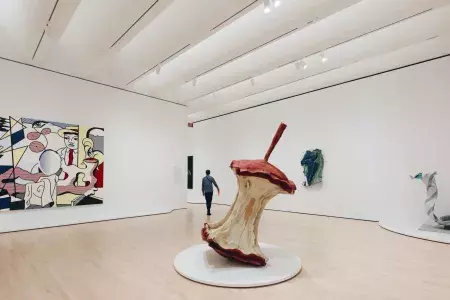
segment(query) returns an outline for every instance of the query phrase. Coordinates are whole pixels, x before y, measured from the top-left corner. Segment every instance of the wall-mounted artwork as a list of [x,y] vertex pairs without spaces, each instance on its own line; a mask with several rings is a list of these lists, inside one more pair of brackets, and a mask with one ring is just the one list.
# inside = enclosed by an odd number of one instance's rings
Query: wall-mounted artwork
[[324,163],[322,152],[320,149],[310,150],[306,151],[302,160],[301,159],[301,164],[304,170],[305,180],[303,183],[304,186],[310,186],[322,182],[322,175],[323,171]]
[[427,193],[427,197],[425,201],[425,210],[429,218],[429,220],[422,225],[418,230],[426,231],[446,233],[450,233],[450,215],[438,216],[435,213],[435,208],[436,202],[438,198],[438,191],[435,176],[437,175],[437,171],[433,173],[419,173],[414,176],[409,176],[413,179],[417,179],[421,180],[425,184]]
[[103,203],[104,169],[104,128],[88,127],[58,122],[46,121],[36,119],[6,116],[0,116],[0,211],[21,210],[56,207],[86,205]]
[[193,188],[193,156],[188,156],[188,168],[187,166],[188,171],[187,188],[192,190]]

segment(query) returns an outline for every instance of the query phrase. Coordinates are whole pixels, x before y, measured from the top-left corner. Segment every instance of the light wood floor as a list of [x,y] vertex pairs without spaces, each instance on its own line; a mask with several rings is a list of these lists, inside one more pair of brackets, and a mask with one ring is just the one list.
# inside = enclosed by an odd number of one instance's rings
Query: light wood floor
[[[5,234],[0,234],[0,299],[11,300],[21,299],[40,300],[66,299],[77,300],[116,299],[124,300],[143,299],[163,300],[168,299],[212,299],[216,300],[243,299],[281,300],[288,299],[346,299],[380,300],[385,299],[450,299],[450,246],[402,236],[381,229],[377,223],[268,211],[264,214],[260,230],[261,241],[279,245],[299,255],[303,262],[303,269],[299,276],[286,283],[269,287],[253,289],[229,289],[210,287],[195,283],[181,277],[173,270],[172,263],[175,255],[188,246],[201,243],[200,229],[204,220],[204,209],[202,205],[192,205],[186,210],[175,211],[171,214]],[[219,218],[229,208],[225,206],[213,206],[213,219]]]

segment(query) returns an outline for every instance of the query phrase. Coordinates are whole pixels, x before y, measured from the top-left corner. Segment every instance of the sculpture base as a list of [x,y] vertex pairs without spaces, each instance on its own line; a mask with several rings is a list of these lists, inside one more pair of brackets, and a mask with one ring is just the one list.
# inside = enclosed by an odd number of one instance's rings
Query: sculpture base
[[270,259],[265,267],[257,267],[244,264],[223,257],[218,254],[206,244],[201,244],[186,249],[178,254],[174,260],[174,269],[181,275],[193,281],[209,285],[224,287],[257,287],[277,284],[295,277],[302,269],[301,261],[298,257],[291,255],[279,247],[265,244],[260,244],[262,252]]
[[[416,238],[423,239],[443,243],[450,244],[450,229],[448,233],[443,230],[436,230],[435,232],[427,231],[416,229],[406,225],[400,224],[392,224],[381,222],[379,222],[379,226],[389,231]],[[426,225],[421,226],[425,227]],[[427,226],[430,227],[432,226]]]

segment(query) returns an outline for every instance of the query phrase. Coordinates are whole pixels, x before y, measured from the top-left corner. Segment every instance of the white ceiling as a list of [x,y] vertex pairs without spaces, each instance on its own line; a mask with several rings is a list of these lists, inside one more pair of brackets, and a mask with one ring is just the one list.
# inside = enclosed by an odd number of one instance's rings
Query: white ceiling
[[[450,53],[450,0],[283,0],[281,5],[268,14],[263,14],[263,0],[18,0],[0,0],[0,56],[6,58],[189,106],[189,120],[196,121],[301,93]],[[307,65],[306,69],[296,67],[295,61],[303,60]],[[329,59],[324,64],[321,60],[321,52]]]

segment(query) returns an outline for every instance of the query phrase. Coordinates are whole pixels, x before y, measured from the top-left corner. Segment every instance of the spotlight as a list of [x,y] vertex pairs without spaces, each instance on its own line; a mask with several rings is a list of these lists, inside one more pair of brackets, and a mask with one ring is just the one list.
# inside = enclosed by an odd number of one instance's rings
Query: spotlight
[[255,81],[254,78],[252,78],[251,77],[250,82],[253,87],[255,85]]
[[158,65],[156,68],[156,74],[159,75],[161,71],[161,65]]
[[192,81],[192,85],[195,87],[197,83],[197,78],[194,78]]
[[272,9],[271,8],[271,1],[269,0],[264,0],[264,13],[268,14],[269,13],[270,13]]
[[298,70],[300,70],[300,68],[306,69],[307,68],[307,64],[302,60],[295,62],[295,68]]
[[322,63],[326,63],[328,60],[328,58],[326,57],[324,52],[323,51],[320,55]]
[[274,6],[275,8],[280,6],[281,4],[281,0],[275,0],[274,2]]

